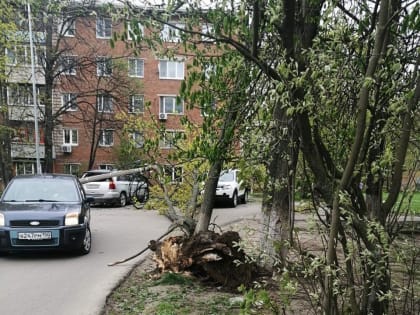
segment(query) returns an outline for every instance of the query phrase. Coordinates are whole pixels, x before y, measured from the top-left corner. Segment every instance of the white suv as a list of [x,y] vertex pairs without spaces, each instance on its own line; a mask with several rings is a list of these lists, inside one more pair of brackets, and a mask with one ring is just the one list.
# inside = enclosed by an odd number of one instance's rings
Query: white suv
[[246,203],[248,200],[248,189],[240,178],[240,171],[237,169],[229,169],[221,172],[218,182],[216,190],[216,200],[227,200],[232,207],[236,207],[239,201]]
[[[93,198],[95,204],[111,204],[123,207],[134,199],[144,203],[149,198],[149,192],[148,181],[143,175],[137,174],[131,174],[133,175],[117,176],[96,181],[88,182],[83,185],[86,195]],[[110,173],[110,170],[93,170],[83,173],[82,178]]]

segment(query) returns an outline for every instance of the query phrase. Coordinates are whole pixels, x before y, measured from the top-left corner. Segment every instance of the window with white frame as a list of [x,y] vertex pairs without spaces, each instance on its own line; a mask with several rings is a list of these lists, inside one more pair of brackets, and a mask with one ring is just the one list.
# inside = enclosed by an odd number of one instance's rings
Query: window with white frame
[[[18,84],[16,85],[11,85],[7,87],[7,101],[8,105],[33,106],[33,98],[32,85],[22,84]],[[37,86],[36,88],[38,96],[45,94],[45,86]],[[38,104],[39,102],[39,96],[38,98]]]
[[139,37],[138,36],[142,37],[144,34],[144,26],[140,23],[132,22],[128,21],[127,28],[127,39],[130,40],[135,40]]
[[63,144],[66,145],[74,145],[72,146],[78,145],[78,130],[76,129],[63,129]]
[[206,41],[207,42],[212,41],[214,40],[209,37],[204,35],[207,34],[211,34],[213,31],[213,24],[204,24],[202,25],[202,29],[201,31],[203,35],[202,36],[202,41]]
[[97,72],[97,76],[101,77],[102,76],[108,76],[112,75],[112,58],[110,57],[98,57],[96,58]]
[[97,111],[100,112],[111,112],[113,111],[113,107],[112,96],[108,94],[102,94],[97,96]]
[[35,174],[36,172],[36,166],[35,162],[21,162],[19,161],[15,163],[16,168],[15,169],[16,171],[16,175],[20,175]]
[[164,166],[164,174],[167,179],[171,182],[182,182],[183,174],[183,169],[181,166],[177,166],[168,165]]
[[166,42],[179,42],[181,39],[181,30],[185,28],[185,25],[181,23],[172,23],[172,25],[167,25],[166,23],[161,31],[161,39]]
[[144,111],[144,95],[132,95],[130,96],[129,111],[131,113],[143,113]]
[[216,75],[217,70],[216,65],[211,63],[208,63],[203,66],[203,70],[206,80],[209,80],[212,76]]
[[167,149],[173,148],[177,146],[176,145],[177,141],[183,139],[184,135],[185,135],[183,131],[167,130],[166,129],[163,135],[160,140],[160,148]]
[[204,104],[201,108],[201,115],[204,116],[208,116],[213,113],[215,112],[216,108],[216,101],[213,99],[207,103]]
[[159,78],[162,79],[177,79],[181,80],[184,79],[184,61],[174,60],[160,60],[159,63]]
[[183,102],[179,97],[175,96],[162,95],[161,97],[160,95],[160,113],[173,114],[183,114],[184,110],[183,109]]
[[144,136],[142,132],[135,131],[130,133],[130,136],[133,142],[135,147],[138,148],[142,148],[144,145]]
[[[19,45],[11,47],[5,49],[6,64],[10,65],[14,65],[31,66],[31,51],[29,45]],[[42,65],[45,55],[45,47],[41,46],[37,46],[35,49],[35,54],[34,59],[37,67],[38,66]]]
[[114,131],[113,129],[104,129],[100,131],[99,138],[99,145],[105,147],[113,146],[114,142],[114,137],[113,139]]
[[6,60],[6,64],[11,65],[16,65],[17,63],[17,58],[16,47],[11,47],[13,48],[6,48],[5,51]]
[[99,38],[110,38],[112,34],[112,19],[108,17],[100,16],[98,16],[96,22],[96,37]]
[[76,56],[72,55],[73,56],[62,56],[61,59],[61,72],[66,75],[76,75],[76,71],[77,61]]
[[129,72],[129,76],[132,77],[144,77],[144,59],[136,58],[129,58],[128,60]]
[[78,109],[77,100],[77,94],[75,93],[62,93],[62,107],[67,111],[75,111]]
[[61,31],[64,36],[69,37],[74,37],[76,33],[76,21],[74,17],[68,16],[64,16],[62,20],[61,27]]
[[80,172],[80,164],[76,163],[67,163],[69,164],[64,164],[64,173],[66,174],[70,174],[74,175],[78,177],[81,175]]

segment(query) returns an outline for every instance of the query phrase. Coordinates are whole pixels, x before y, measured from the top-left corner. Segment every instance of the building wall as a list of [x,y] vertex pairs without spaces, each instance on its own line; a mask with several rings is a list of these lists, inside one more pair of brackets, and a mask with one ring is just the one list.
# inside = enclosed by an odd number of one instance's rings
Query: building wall
[[[117,42],[114,48],[111,48],[109,39],[96,38],[96,19],[94,15],[87,18],[81,18],[76,21],[76,37],[66,37],[62,44],[63,47],[69,47],[69,54],[77,55],[81,59],[93,59],[97,56],[110,56],[118,58],[117,62],[126,63],[127,67],[122,81],[136,81],[141,84],[137,94],[144,94],[144,101],[151,104],[150,108],[151,114],[157,117],[159,113],[159,95],[178,95],[182,80],[164,79],[159,79],[159,58],[151,50],[143,50],[137,58],[144,58],[144,78],[128,79],[128,58],[134,54],[123,42]],[[76,164],[80,166],[80,171],[87,170],[92,140],[92,129],[87,127],[85,122],[81,122],[81,118],[87,119],[86,112],[79,111],[62,115],[61,124],[57,126],[54,136],[56,151],[55,172],[66,172],[65,164]],[[94,89],[98,84],[98,78],[95,72],[95,66],[92,64],[83,71],[77,71],[76,76],[71,76],[70,80],[63,78],[57,85],[54,98],[59,108],[61,100],[61,92],[77,92],[81,87],[85,89]],[[110,147],[99,147],[96,154],[95,164],[93,168],[97,168],[101,165],[108,164],[114,164],[116,160],[115,150],[119,144],[119,137],[114,133],[114,145]],[[76,128],[80,131],[78,136],[79,144],[72,147],[71,153],[64,153],[62,149],[64,128]],[[180,121],[181,115],[169,115],[167,120],[163,123],[166,129],[177,130],[183,130]],[[114,107],[115,115],[119,110],[128,111],[128,95],[120,95]],[[95,95],[78,98],[79,105],[86,110],[88,106],[83,102],[95,104]],[[195,109],[187,113],[184,105],[184,115],[188,115],[191,119],[197,122],[201,121],[200,109]],[[113,24],[113,31],[123,31],[123,24]],[[141,119],[149,120],[151,116],[147,113],[142,114],[135,114]],[[185,60],[184,74],[186,78],[187,70],[187,63],[191,62],[191,56]],[[120,131],[123,123],[117,123],[114,129]],[[162,150],[163,155],[168,150]],[[92,110],[89,115],[93,115]],[[75,78],[77,82],[73,82]]]

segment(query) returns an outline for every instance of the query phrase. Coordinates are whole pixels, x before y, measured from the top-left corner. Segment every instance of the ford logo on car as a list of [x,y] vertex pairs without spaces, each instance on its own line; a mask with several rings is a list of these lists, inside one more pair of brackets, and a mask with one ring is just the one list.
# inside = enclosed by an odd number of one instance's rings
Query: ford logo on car
[[30,224],[32,226],[36,226],[40,225],[40,222],[38,221],[31,221]]

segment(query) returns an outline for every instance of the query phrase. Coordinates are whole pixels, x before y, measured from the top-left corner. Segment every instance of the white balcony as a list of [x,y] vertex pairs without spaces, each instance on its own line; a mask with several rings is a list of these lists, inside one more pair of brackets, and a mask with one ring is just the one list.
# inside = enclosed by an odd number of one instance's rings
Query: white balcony
[[[22,121],[34,121],[34,107],[29,105],[8,105],[8,108],[9,120]],[[38,114],[38,121],[43,120],[44,105],[40,105],[39,107]]]
[[[11,157],[14,159],[20,158],[31,159],[35,159],[36,157],[36,151],[35,144],[11,143]],[[45,147],[42,143],[39,146],[39,154],[41,159],[45,159]],[[55,159],[56,155],[55,153],[55,149],[53,146],[53,158]]]

